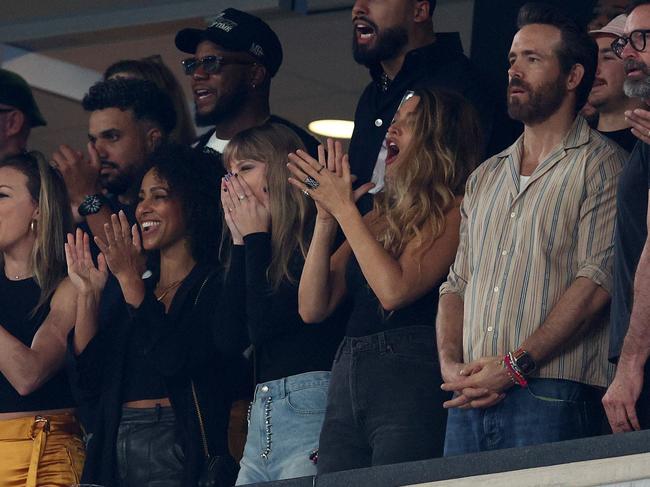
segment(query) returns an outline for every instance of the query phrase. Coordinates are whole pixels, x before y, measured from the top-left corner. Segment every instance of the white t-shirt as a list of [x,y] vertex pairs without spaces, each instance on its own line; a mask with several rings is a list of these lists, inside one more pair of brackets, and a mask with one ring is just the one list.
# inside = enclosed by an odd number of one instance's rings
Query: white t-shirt
[[229,141],[223,139],[217,138],[215,133],[213,133],[210,138],[206,144],[206,146],[212,149],[221,154],[223,153],[226,146]]
[[520,174],[519,191],[521,193],[523,191],[530,178],[530,176],[521,176]]

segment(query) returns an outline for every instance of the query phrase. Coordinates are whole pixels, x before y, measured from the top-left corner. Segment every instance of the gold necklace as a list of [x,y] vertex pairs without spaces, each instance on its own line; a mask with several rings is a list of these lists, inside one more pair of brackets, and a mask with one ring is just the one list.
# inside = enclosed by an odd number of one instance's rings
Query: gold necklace
[[173,289],[179,286],[182,281],[182,279],[173,282],[162,290],[161,294],[157,297],[157,301],[159,302],[163,300]]

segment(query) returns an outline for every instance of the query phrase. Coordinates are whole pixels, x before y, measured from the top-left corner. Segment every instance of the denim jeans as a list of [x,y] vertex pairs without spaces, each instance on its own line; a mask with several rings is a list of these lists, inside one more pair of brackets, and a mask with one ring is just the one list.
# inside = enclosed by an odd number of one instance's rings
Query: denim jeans
[[255,397],[249,409],[249,428],[244,452],[236,485],[243,485],[312,475],[316,474],[316,466],[310,457],[318,448],[318,441],[324,415],[330,375],[329,370],[305,373],[256,385]]
[[183,482],[183,464],[184,458],[182,449],[176,441],[175,426],[175,415],[171,407],[137,409],[124,407],[118,431],[116,446],[119,487],[181,487]]
[[507,392],[504,400],[492,407],[485,409],[453,409],[449,411],[445,444],[445,456],[458,455],[483,451],[526,446],[581,438],[602,434],[604,412],[600,401],[603,391],[598,388],[567,380],[551,379],[528,379],[528,388],[513,387]]
[[346,337],[338,351],[333,367],[326,414],[320,441],[318,474],[371,466],[432,458],[442,456],[446,419],[446,412],[441,405],[448,395],[440,389],[441,377],[437,354],[434,327],[411,326],[362,337]]

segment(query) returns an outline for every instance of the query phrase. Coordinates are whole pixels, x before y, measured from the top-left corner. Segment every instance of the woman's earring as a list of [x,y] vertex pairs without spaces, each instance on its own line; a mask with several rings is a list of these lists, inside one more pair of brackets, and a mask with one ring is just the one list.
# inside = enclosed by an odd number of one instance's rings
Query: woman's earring
[[36,220],[32,220],[29,227],[31,232],[34,233],[36,232],[36,227],[37,225]]

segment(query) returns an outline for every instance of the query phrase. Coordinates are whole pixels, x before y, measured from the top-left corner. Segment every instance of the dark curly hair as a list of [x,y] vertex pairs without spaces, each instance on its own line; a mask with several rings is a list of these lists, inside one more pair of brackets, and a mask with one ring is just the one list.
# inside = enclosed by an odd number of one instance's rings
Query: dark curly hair
[[133,79],[112,79],[94,84],[82,100],[82,105],[85,110],[90,112],[110,108],[117,108],[123,111],[131,109],[136,120],[145,120],[155,124],[167,135],[175,128],[177,117],[173,103],[169,96],[152,82],[147,80]]
[[149,169],[155,171],[156,175],[168,184],[171,196],[180,200],[192,255],[198,263],[213,265],[218,262],[218,252],[221,233],[220,178],[221,174],[214,161],[213,157],[179,144],[166,144],[156,149],[149,158]]

